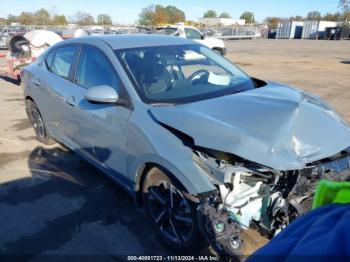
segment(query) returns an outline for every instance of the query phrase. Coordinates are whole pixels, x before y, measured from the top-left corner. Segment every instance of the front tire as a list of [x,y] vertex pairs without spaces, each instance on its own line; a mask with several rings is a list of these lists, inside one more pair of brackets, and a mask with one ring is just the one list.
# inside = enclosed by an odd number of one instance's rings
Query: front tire
[[146,213],[152,222],[154,228],[157,235],[165,245],[178,252],[183,253],[191,252],[192,254],[202,246],[205,241],[202,239],[197,221],[197,212],[195,203],[186,198],[183,193],[185,192],[182,186],[169,178],[161,169],[154,167],[148,171],[148,173],[143,185],[143,201]]
[[26,110],[27,116],[32,125],[34,129],[37,140],[47,145],[55,143],[49,136],[43,119],[42,118],[41,114],[36,104],[32,100],[28,99],[26,101]]

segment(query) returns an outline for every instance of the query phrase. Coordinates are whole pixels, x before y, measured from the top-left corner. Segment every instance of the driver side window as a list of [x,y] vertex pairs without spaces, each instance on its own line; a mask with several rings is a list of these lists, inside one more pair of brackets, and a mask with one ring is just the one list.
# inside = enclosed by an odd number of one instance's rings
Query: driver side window
[[185,30],[186,38],[191,39],[202,39],[202,34],[196,30],[191,28],[185,28]]
[[111,86],[117,91],[119,87],[119,79],[112,65],[108,60],[106,56],[101,51],[94,47],[88,46],[83,46],[82,50],[79,57],[78,67],[76,73],[75,83],[79,85],[88,89],[95,86],[104,85]]

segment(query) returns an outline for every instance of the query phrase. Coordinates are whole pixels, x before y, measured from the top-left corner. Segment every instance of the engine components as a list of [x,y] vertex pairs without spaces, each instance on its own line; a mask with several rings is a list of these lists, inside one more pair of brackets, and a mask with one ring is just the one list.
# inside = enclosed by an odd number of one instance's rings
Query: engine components
[[215,250],[221,257],[239,257],[240,253],[239,251],[242,245],[242,241],[240,237],[240,232],[241,228],[239,224],[231,214],[224,209],[217,209],[214,203],[205,202],[200,208],[199,216],[200,226],[203,234],[207,240]]
[[204,218],[203,227],[209,243],[221,254],[239,254],[239,250],[242,244],[240,237],[240,230],[248,229],[251,225],[256,225],[259,232],[266,237],[270,238],[278,234],[294,219],[311,209],[311,202],[317,183],[321,178],[325,179],[338,180],[343,176],[344,170],[349,170],[350,160],[350,152],[346,151],[332,158],[310,164],[303,170],[282,171],[274,170],[231,155],[208,150],[194,150],[193,160],[196,164],[208,177],[217,188],[217,196],[202,200],[201,211]]

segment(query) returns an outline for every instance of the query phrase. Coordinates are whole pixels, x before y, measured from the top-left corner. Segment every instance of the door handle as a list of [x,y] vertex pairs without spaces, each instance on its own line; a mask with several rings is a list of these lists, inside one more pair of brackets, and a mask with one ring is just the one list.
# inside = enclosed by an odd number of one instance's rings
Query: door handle
[[39,87],[40,86],[40,82],[39,78],[35,77],[34,76],[32,82],[35,86]]
[[69,96],[71,97],[66,97],[65,101],[68,105],[72,106],[76,106],[77,104],[75,100],[75,97],[73,96]]

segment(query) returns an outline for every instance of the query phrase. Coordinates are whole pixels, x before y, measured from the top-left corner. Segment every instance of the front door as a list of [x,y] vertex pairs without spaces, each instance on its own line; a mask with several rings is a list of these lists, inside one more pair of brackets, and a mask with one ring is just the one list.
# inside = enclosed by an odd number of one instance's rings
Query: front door
[[127,122],[131,109],[113,104],[95,104],[91,103],[85,99],[85,95],[88,89],[95,86],[104,85],[111,86],[120,92],[121,82],[114,68],[105,54],[100,50],[92,46],[83,46],[78,59],[77,68],[74,81],[66,92],[65,98],[64,115],[61,123],[61,127],[65,135],[70,141],[73,147],[101,166],[110,174],[114,176],[126,174],[126,166]]

